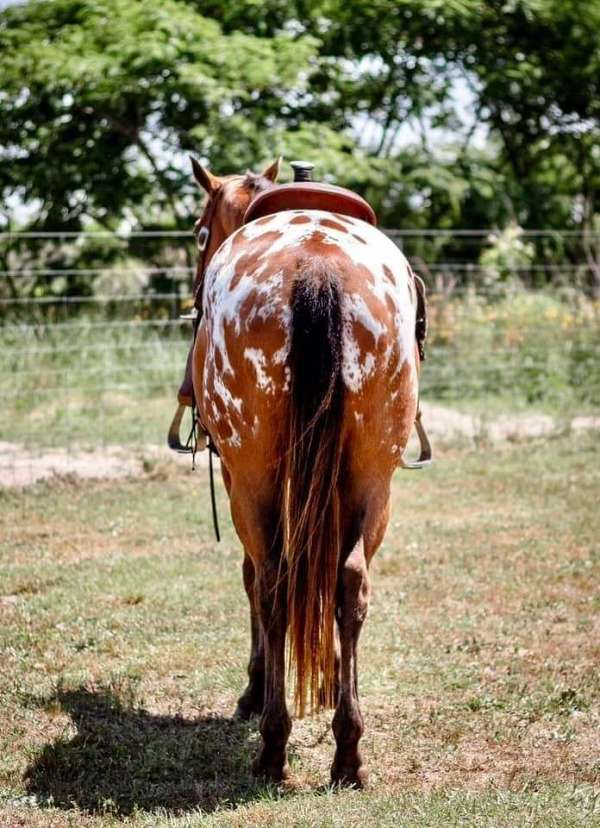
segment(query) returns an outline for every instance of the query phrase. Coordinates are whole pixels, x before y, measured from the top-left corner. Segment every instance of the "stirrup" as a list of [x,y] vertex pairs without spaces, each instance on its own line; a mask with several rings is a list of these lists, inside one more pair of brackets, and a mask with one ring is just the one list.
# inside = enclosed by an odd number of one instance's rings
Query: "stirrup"
[[419,458],[415,461],[406,461],[402,455],[400,461],[400,465],[403,469],[410,470],[419,470],[431,464],[432,458],[432,448],[427,434],[421,420],[421,411],[419,407],[415,419],[415,427],[419,438],[420,446],[420,453]]
[[179,404],[169,428],[167,441],[170,449],[178,453],[193,454],[197,451],[201,451],[207,448],[207,435],[194,416],[191,431],[185,444],[181,443],[180,434],[181,423],[185,410],[189,407],[179,402]]
[[196,307],[192,307],[190,311],[179,315],[179,319],[189,321],[195,322],[198,317],[198,311]]

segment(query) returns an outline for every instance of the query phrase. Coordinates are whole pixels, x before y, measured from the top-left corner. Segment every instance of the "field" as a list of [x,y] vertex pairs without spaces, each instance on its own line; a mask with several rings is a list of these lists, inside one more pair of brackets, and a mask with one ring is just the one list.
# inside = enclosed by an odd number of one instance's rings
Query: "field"
[[3,828],[145,826],[407,826],[589,826],[600,823],[600,705],[598,575],[600,447],[596,434],[584,433],[525,443],[443,449],[428,473],[396,475],[392,524],[372,569],[374,596],[361,644],[361,685],[371,783],[368,792],[333,791],[326,786],[333,750],[328,714],[294,723],[291,741],[292,785],[282,790],[253,782],[248,769],[257,741],[256,721],[245,725],[230,718],[244,680],[248,638],[239,545],[228,522],[220,546],[211,537],[206,471],[187,472],[164,463],[149,464],[145,477],[85,484],[71,479],[0,493],[1,550],[0,824]]
[[[57,449],[65,476],[22,489],[0,489],[0,826],[111,828],[122,825],[182,828],[219,825],[320,826],[588,826],[600,821],[598,510],[600,444],[596,432],[568,431],[573,414],[598,414],[600,397],[600,304],[564,289],[552,293],[519,291],[493,296],[464,292],[430,297],[431,332],[422,383],[424,400],[437,406],[429,424],[436,439],[436,463],[428,473],[396,475],[392,524],[373,566],[374,599],[362,639],[360,676],[371,783],[368,792],[336,791],[327,786],[333,747],[329,715],[295,722],[290,744],[293,781],[284,790],[254,782],[248,770],[258,742],[257,723],[243,724],[230,717],[245,680],[248,628],[239,544],[228,521],[224,493],[219,489],[224,537],[220,546],[213,541],[206,471],[167,461],[154,448],[163,442],[190,336],[171,307],[136,297],[115,304],[92,301],[87,309],[35,306],[25,315],[7,319],[0,332],[0,479],[11,484],[16,462],[31,463],[32,474]],[[490,442],[494,417],[549,417],[554,436],[542,440]],[[134,456],[140,473],[135,478],[84,482],[67,474],[76,456],[91,468],[110,457],[114,466]],[[440,440],[440,411],[472,414],[480,425],[468,438]]]
[[[334,2],[132,0],[0,0],[0,797],[0,828],[600,828],[600,139],[598,96],[600,0]],[[208,454],[171,453],[166,440],[193,337],[195,304],[206,312],[217,376],[238,361],[225,352],[244,325],[265,347],[239,350],[258,388],[277,391],[264,377],[298,337],[302,313],[272,354],[274,318],[287,328],[295,315],[278,301],[279,284],[343,333],[332,354],[342,358],[345,382],[368,397],[382,354],[395,355],[386,331],[395,330],[404,354],[425,344],[419,379],[419,409],[433,448],[434,464],[417,475],[398,470],[392,485],[392,520],[371,569],[373,595],[358,657],[368,784],[361,792],[329,784],[334,747],[330,711],[295,721],[289,745],[291,778],[279,786],[254,779],[249,769],[260,743],[258,721],[241,722],[232,715],[246,684],[251,629],[239,545],[217,469],[221,543],[214,538]],[[242,370],[209,404],[252,414]],[[193,444],[195,412],[189,408],[179,430],[182,443]],[[223,330],[210,330],[212,300],[224,302]],[[419,448],[415,427],[403,458],[416,461]],[[341,400],[337,381],[327,400]]]

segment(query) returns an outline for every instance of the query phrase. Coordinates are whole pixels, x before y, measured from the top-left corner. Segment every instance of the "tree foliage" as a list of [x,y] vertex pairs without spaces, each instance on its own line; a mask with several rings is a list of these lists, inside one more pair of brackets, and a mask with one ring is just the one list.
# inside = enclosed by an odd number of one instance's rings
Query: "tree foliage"
[[300,95],[306,83],[306,68],[316,50],[311,37],[277,36],[264,41],[239,32],[223,35],[217,22],[205,19],[184,4],[169,0],[159,3],[149,0],[52,0],[9,9],[5,14],[0,33],[0,62],[2,118],[0,124],[0,181],[4,193],[16,192],[27,202],[40,199],[39,221],[46,227],[74,227],[86,218],[109,224],[127,215],[142,226],[190,220],[185,198],[192,188],[184,151],[193,151],[223,168],[245,166],[266,153],[266,133],[281,123],[288,96]]
[[4,11],[0,24],[0,189],[8,200],[7,221],[16,200],[34,205],[32,216],[36,227],[77,227],[93,221],[112,227],[125,218],[138,227],[187,226],[196,207],[185,154],[194,152],[220,172],[242,170],[275,155],[305,156],[318,162],[320,175],[357,189],[372,200],[384,224],[392,226],[501,226],[594,228],[597,219],[600,184],[600,6],[596,0],[310,0],[162,0],[34,0]]

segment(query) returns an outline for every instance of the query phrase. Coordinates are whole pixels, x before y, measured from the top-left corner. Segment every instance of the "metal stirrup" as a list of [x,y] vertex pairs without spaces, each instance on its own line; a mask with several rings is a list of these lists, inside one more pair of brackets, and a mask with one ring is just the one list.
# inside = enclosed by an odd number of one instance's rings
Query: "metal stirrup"
[[420,454],[418,460],[414,461],[406,461],[403,456],[400,459],[400,465],[403,469],[410,470],[419,470],[429,465],[432,460],[432,448],[427,434],[421,420],[421,411],[419,406],[415,419],[415,427],[419,438],[420,446]]
[[207,435],[197,418],[195,414],[195,409],[192,409],[192,428],[185,444],[181,443],[180,432],[181,422],[185,411],[189,406],[179,403],[168,432],[168,445],[170,449],[179,453],[193,454],[206,448],[207,444]]

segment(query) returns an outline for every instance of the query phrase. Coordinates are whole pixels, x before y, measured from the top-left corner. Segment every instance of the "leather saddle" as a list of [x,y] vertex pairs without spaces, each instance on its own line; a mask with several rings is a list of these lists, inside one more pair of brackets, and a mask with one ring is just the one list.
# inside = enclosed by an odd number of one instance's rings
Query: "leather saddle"
[[245,213],[244,223],[248,223],[262,217],[280,212],[298,209],[320,210],[344,215],[356,218],[373,225],[377,224],[376,215],[372,208],[362,197],[347,189],[333,185],[311,182],[295,182],[289,184],[277,185],[261,192],[252,200]]

